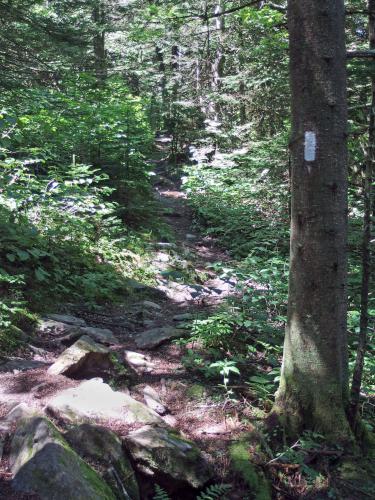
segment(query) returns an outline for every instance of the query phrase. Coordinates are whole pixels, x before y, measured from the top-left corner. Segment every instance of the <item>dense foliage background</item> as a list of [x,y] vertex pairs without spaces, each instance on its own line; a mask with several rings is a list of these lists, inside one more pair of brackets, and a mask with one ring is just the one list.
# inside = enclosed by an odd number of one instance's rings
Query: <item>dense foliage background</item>
[[[214,349],[211,361],[224,363],[231,351],[233,367],[261,352],[276,370],[251,381],[267,408],[277,380],[286,310],[288,263],[289,213],[288,146],[289,126],[288,40],[285,7],[268,1],[243,3],[229,0],[189,1],[104,0],[70,1],[0,0],[0,87],[0,235],[1,350],[12,349],[34,320],[34,314],[62,301],[82,302],[91,307],[121,299],[127,292],[127,278],[136,277],[152,284],[148,242],[162,232],[151,190],[152,171],[149,159],[155,134],[164,133],[172,138],[168,161],[182,164],[185,188],[198,225],[232,253],[231,264],[215,263],[222,274],[237,277],[240,287],[251,281],[260,285],[256,290],[245,294],[243,302],[229,302],[213,316],[196,321],[192,334]],[[374,62],[349,59],[350,137],[350,292],[349,327],[352,365],[357,343],[361,278],[361,240],[363,209],[363,171],[366,160],[370,86]],[[347,3],[347,49],[367,47],[366,1],[352,1]],[[367,395],[374,387],[374,296],[370,296],[370,343],[365,368],[364,390]],[[372,407],[363,405],[371,427]],[[202,360],[189,360],[199,368]]]

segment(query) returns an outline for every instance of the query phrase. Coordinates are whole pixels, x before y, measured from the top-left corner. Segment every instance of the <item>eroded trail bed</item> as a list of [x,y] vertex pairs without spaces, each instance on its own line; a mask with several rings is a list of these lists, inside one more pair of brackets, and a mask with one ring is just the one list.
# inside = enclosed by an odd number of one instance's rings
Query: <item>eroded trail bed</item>
[[[19,484],[11,481],[15,474],[12,433],[24,416],[29,418],[34,414],[48,416],[65,438],[67,432],[83,422],[102,425],[124,439],[131,433],[147,425],[158,429],[166,427],[195,442],[202,454],[192,466],[197,476],[200,459],[210,464],[211,470],[203,479],[178,479],[161,464],[154,469],[144,459],[139,466],[133,453],[132,460],[135,465],[142,498],[153,499],[155,484],[159,484],[174,498],[196,498],[196,492],[207,483],[216,484],[232,481],[226,448],[248,427],[238,413],[247,412],[244,404],[231,402],[218,396],[217,382],[208,382],[193,371],[187,370],[188,363],[182,361],[190,347],[174,341],[187,335],[193,318],[207,310],[217,307],[227,297],[237,293],[235,280],[218,277],[211,263],[228,261],[229,257],[211,238],[201,236],[192,226],[192,217],[180,184],[180,176],[174,167],[159,160],[155,165],[154,191],[163,217],[173,238],[155,243],[153,265],[156,270],[156,284],[152,287],[130,281],[131,294],[124,303],[95,313],[75,304],[66,305],[57,315],[50,315],[41,323],[36,341],[13,358],[3,359],[0,366],[0,418],[12,411],[16,414],[0,426],[4,451],[1,466],[0,498],[31,498]],[[94,468],[102,474],[104,465],[100,460],[81,453]],[[116,490],[115,498],[134,498],[126,491],[127,485],[120,482],[122,488]],[[229,494],[230,498],[246,498],[247,493],[238,486]],[[181,469],[188,467],[182,460]]]

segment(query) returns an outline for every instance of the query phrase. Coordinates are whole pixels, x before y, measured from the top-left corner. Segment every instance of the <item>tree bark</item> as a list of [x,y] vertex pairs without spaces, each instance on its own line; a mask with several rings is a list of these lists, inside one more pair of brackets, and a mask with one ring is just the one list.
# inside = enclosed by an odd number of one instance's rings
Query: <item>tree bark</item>
[[351,440],[351,433],[346,414],[348,399],[348,371],[346,326],[347,304],[347,128],[346,61],[344,22],[344,0],[288,0],[288,18],[290,38],[290,71],[292,98],[291,179],[292,198],[291,205],[291,244],[288,315],[281,380],[274,409],[290,437],[297,435],[304,429],[313,429],[324,433],[328,439],[342,442]]
[[97,80],[99,86],[103,86],[108,75],[106,51],[105,46],[105,10],[101,0],[97,0],[94,5],[92,15],[95,26],[95,30],[93,39],[93,43],[95,67],[95,72]]
[[[372,91],[371,104],[369,116],[368,152],[364,180],[364,209],[363,226],[362,249],[362,273],[361,296],[360,329],[358,344],[356,361],[353,373],[351,392],[350,420],[353,429],[355,429],[359,421],[359,414],[360,392],[362,381],[364,362],[367,347],[368,327],[369,320],[368,313],[370,283],[371,281],[371,245],[372,223],[373,189],[372,188],[375,159],[375,77],[372,76],[371,87]],[[375,0],[368,0],[369,22],[369,47],[372,52],[375,48]]]

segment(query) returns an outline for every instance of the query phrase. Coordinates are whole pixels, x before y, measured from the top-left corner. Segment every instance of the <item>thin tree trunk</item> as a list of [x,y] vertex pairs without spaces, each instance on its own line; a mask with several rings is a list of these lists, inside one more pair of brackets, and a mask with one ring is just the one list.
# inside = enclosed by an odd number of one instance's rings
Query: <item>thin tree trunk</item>
[[95,70],[97,81],[99,86],[103,86],[108,75],[107,62],[105,43],[105,10],[101,0],[97,0],[94,6],[93,11],[93,20],[95,24],[95,33],[93,38],[93,42],[95,65]]
[[343,0],[288,0],[288,11],[290,42],[290,67],[292,98],[291,177],[292,196],[291,207],[291,246],[288,315],[281,380],[274,409],[289,436],[297,435],[304,429],[316,429],[324,433],[328,439],[339,441],[351,441],[351,433],[346,414],[348,399],[348,371],[346,326],[347,304],[347,149],[346,145],[347,127],[346,59]]
[[[368,315],[369,293],[371,278],[371,245],[372,223],[372,187],[375,157],[375,77],[372,76],[371,86],[372,90],[372,95],[369,122],[368,152],[364,182],[364,212],[362,246],[362,274],[361,297],[360,328],[356,361],[353,374],[351,393],[350,419],[353,430],[357,426],[359,418],[359,414],[360,392],[362,381],[364,362],[367,347],[368,327],[369,319]],[[369,20],[369,46],[370,50],[375,50],[375,0],[368,0]]]

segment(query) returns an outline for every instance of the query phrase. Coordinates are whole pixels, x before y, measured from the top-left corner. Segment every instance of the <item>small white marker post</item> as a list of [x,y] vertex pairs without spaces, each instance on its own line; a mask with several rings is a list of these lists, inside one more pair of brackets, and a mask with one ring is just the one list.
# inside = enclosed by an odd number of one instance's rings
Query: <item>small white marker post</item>
[[305,134],[304,153],[304,157],[305,161],[310,162],[312,162],[316,160],[316,150],[317,146],[316,133],[311,131],[306,131]]

